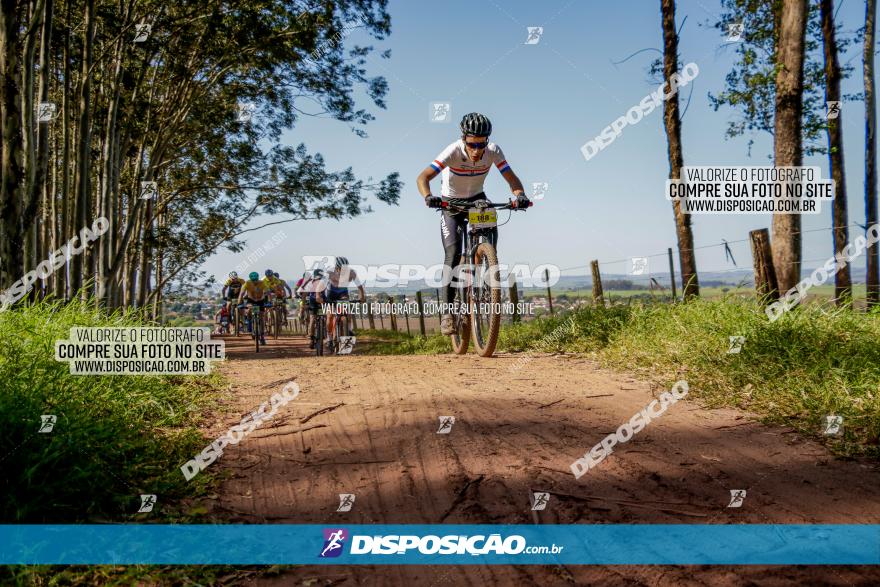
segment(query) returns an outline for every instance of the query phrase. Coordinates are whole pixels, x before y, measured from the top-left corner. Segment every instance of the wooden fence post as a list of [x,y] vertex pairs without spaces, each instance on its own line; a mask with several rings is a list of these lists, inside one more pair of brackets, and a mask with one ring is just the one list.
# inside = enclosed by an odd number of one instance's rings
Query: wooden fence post
[[592,296],[594,305],[600,305],[604,306],[604,296],[600,273],[598,260],[593,260],[591,263],[592,285]]
[[416,298],[419,311],[418,318],[419,316],[419,328],[421,336],[426,337],[426,330],[424,318],[424,306],[423,299],[421,291],[416,291]]
[[547,294],[549,311],[552,316],[554,313],[552,302],[551,290],[549,282],[549,270],[545,268],[544,277],[547,284]]
[[762,299],[771,302],[779,300],[779,290],[771,252],[770,239],[768,229],[759,229],[749,232],[750,237],[754,268],[755,285],[758,296]]
[[512,323],[520,322],[520,317],[518,309],[518,295],[517,284],[514,278],[509,288],[509,292],[510,302],[513,306],[513,310],[511,315],[511,319]]
[[672,301],[673,303],[677,301],[676,282],[672,248],[670,247],[668,250],[669,268],[670,272]]
[[368,323],[371,330],[375,330],[375,324],[373,315],[371,309],[371,305],[369,299],[370,298],[366,298],[366,311]]
[[409,320],[409,316],[408,309],[406,305],[406,296],[402,294],[401,298],[402,304],[402,309],[404,317],[407,334],[409,337],[411,334]]

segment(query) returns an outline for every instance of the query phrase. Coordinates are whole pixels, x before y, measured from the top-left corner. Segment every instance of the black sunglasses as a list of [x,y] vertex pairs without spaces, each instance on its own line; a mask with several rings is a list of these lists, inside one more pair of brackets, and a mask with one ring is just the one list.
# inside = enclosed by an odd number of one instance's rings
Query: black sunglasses
[[482,149],[487,147],[488,143],[488,141],[484,142],[481,142],[477,143],[467,142],[465,143],[467,147],[469,147],[473,149]]

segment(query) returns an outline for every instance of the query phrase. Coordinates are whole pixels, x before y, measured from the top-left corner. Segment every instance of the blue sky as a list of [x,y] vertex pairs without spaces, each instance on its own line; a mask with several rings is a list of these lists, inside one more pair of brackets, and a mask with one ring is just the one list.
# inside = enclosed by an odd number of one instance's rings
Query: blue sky
[[[657,52],[645,52],[620,65],[614,63],[643,48],[662,48],[659,0],[551,1],[449,0],[440,5],[419,0],[391,0],[392,35],[374,47],[392,50],[391,60],[371,60],[370,74],[384,75],[390,84],[387,110],[372,109],[377,119],[367,127],[368,138],[358,138],[342,122],[306,117],[285,138],[292,144],[305,143],[312,152],[322,152],[331,170],[351,166],[358,175],[378,178],[398,170],[404,183],[399,207],[374,204],[374,213],[350,220],[298,222],[250,233],[244,253],[217,252],[202,267],[220,279],[280,229],[288,236],[254,266],[259,272],[269,266],[289,279],[303,271],[301,255],[345,255],[355,264],[410,263],[431,265],[442,261],[438,213],[424,207],[414,179],[446,145],[457,139],[457,122],[466,112],[479,111],[492,118],[494,139],[504,150],[509,163],[530,191],[532,182],[548,182],[550,187],[544,199],[500,229],[499,256],[502,263],[555,263],[569,275],[587,273],[590,259],[599,259],[604,273],[626,273],[629,257],[662,254],[676,243],[671,204],[662,196],[668,169],[661,108],[654,111],[588,162],[579,148],[656,87],[648,78],[647,67]],[[682,63],[695,62],[699,67],[690,105],[682,123],[685,165],[766,165],[773,146],[770,135],[757,135],[750,159],[746,139],[726,140],[723,133],[734,112],[712,110],[706,94],[720,92],[734,59],[734,50],[711,24],[720,19],[721,3],[710,0],[679,0],[677,22],[688,17],[679,37]],[[863,220],[864,103],[846,103],[842,114],[851,222]],[[748,230],[770,226],[770,215],[694,216],[694,236],[697,247],[747,239]],[[831,233],[824,230],[803,235],[805,267],[831,256]],[[864,2],[839,0],[838,22],[847,33],[862,26]],[[697,250],[699,271],[734,269],[720,246]],[[857,66],[852,78],[844,83],[844,94],[862,90],[860,45],[841,58]],[[507,199],[510,190],[495,169],[486,180],[486,192],[494,201]],[[431,102],[451,102],[452,123],[432,123],[429,118]],[[803,216],[803,230],[830,228],[830,205],[819,215]],[[748,241],[730,244],[739,267],[751,267]],[[539,44],[525,45],[529,25],[545,27]],[[651,257],[650,272],[666,275],[665,257]],[[827,156],[804,160],[828,175]],[[368,40],[357,30],[345,41],[349,44]],[[691,89],[683,88],[682,105]],[[439,193],[439,177],[431,187]]]

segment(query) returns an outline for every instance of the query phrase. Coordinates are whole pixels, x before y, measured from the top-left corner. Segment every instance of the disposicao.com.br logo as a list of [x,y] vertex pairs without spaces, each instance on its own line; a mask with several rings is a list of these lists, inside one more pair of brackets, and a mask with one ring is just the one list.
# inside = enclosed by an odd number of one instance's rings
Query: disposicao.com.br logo
[[339,528],[323,529],[324,543],[321,553],[319,555],[320,558],[329,558],[338,557],[343,551],[343,545],[348,536],[347,530]]
[[[499,534],[484,535],[427,535],[423,536],[415,535],[352,535],[349,553],[353,555],[386,555],[399,554],[444,555],[462,555],[469,554],[473,556],[487,555],[560,554],[564,547],[553,544],[549,546],[528,546],[524,537],[520,535],[511,535],[504,538]],[[347,531],[338,528],[324,529],[324,546],[320,555],[323,558],[339,556],[343,550],[343,545],[348,536]]]

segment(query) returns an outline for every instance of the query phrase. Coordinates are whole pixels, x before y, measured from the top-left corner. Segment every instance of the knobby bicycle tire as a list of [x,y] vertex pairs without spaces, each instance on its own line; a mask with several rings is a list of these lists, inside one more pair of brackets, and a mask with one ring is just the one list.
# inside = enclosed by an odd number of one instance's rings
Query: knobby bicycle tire
[[[475,273],[477,268],[483,267],[484,262],[492,275],[483,275],[480,284],[475,278],[473,287],[472,323],[472,336],[476,352],[484,357],[490,357],[494,352],[498,338],[501,317],[500,313],[501,291],[499,279],[497,254],[493,245],[487,242],[483,242],[477,246],[474,257]],[[485,327],[482,323],[483,318],[486,322]]]

